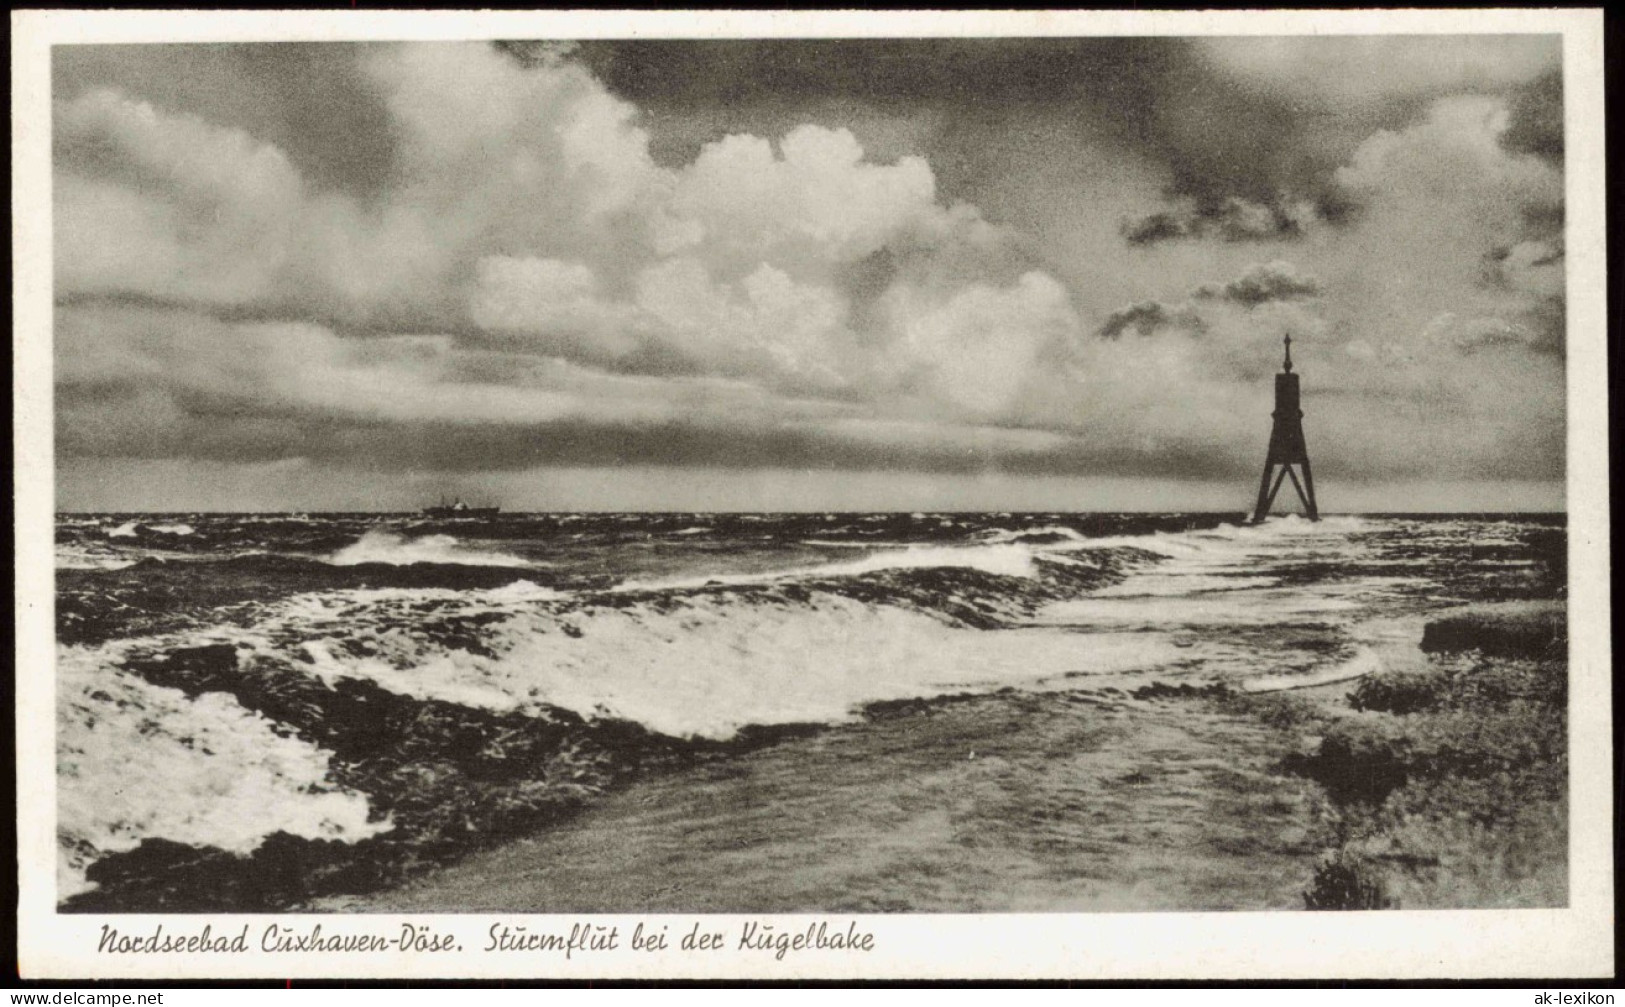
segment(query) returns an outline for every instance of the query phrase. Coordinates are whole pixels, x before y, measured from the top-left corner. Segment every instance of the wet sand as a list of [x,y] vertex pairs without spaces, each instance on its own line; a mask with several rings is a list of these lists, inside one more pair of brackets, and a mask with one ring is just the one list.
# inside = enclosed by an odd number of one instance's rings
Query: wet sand
[[[640,780],[552,830],[465,859],[392,891],[322,900],[311,909],[359,912],[860,912],[1165,911],[1300,909],[1320,846],[1313,841],[1315,785],[1277,771],[1281,757],[1301,739],[1229,704],[1201,696],[1142,700],[1109,692],[1006,693],[875,710],[867,719],[734,758]],[[1345,686],[1296,693],[1328,704],[1341,702]]]

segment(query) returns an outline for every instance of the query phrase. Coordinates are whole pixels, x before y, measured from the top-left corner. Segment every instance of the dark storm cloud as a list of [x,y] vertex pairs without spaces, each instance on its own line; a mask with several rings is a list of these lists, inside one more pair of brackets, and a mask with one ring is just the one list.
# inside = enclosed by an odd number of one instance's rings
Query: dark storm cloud
[[[652,153],[665,164],[686,163],[706,144],[738,131],[778,137],[804,120],[809,109],[848,120],[868,148],[887,156],[913,152],[929,157],[947,194],[964,198],[980,178],[975,153],[964,147],[982,142],[977,128],[1027,109],[1060,109],[1080,127],[1128,146],[1158,146],[1158,116],[1171,92],[1199,86],[1203,74],[1187,40],[1159,38],[1038,38],[1030,39],[925,39],[584,41],[572,56],[587,66],[617,94],[647,110]],[[866,112],[894,118],[942,118],[917,138],[914,150],[887,150],[892,141],[885,131],[866,125]]]
[[1025,39],[855,39],[807,40],[587,41],[573,53],[616,93],[647,106],[712,106],[721,102],[839,95],[877,102],[957,102],[983,106],[990,114],[1013,103],[1086,102],[1092,106],[1121,108],[1124,128],[1136,128],[1130,119],[1151,108],[1174,74],[1192,63],[1186,40],[1135,38],[1033,38]]
[[[581,43],[572,56],[589,67],[616,93],[650,110],[732,107],[742,115],[834,97],[868,104],[948,107],[955,116],[1000,116],[1023,106],[1064,106],[1081,119],[1168,156],[1177,191],[1221,201],[1227,197],[1275,198],[1285,176],[1336,163],[1340,152],[1312,153],[1287,142],[1305,126],[1293,95],[1244,92],[1210,66],[1197,44],[1185,38],[1086,38],[978,39],[591,41]],[[648,123],[658,136],[663,126],[657,113]],[[718,123],[717,137],[730,127]]]
[[[1218,478],[1244,474],[1238,461],[1199,443],[1128,446],[1070,441],[1045,450],[1014,453],[1002,449],[923,444],[866,444],[816,429],[737,429],[719,437],[717,428],[677,421],[642,428],[568,422],[528,425],[366,421],[196,393],[178,395],[172,411],[154,406],[142,390],[127,384],[70,387],[62,394],[57,421],[58,446],[66,456],[84,458],[190,459],[256,464],[297,458],[396,474],[423,470],[447,472],[511,472],[546,466],[626,466],[649,465],[733,469],[786,468],[828,471],[923,472],[947,475],[1086,475]],[[96,422],[98,410],[126,417],[133,409],[163,420],[138,427],[108,415],[108,422]]]
[[1513,152],[1534,154],[1560,165],[1564,156],[1563,82],[1561,72],[1555,68],[1514,91],[1509,107],[1510,116],[1508,126],[1501,139],[1504,146]]
[[[1250,309],[1275,301],[1291,301],[1316,297],[1322,292],[1319,280],[1300,271],[1289,262],[1256,263],[1236,279],[1224,284],[1212,283],[1200,285],[1188,295],[1196,302],[1224,302]],[[1097,332],[1100,337],[1114,340],[1131,327],[1142,336],[1149,336],[1169,327],[1197,333],[1207,330],[1207,322],[1192,303],[1169,303],[1153,300],[1133,304],[1110,313]]]
[[1204,325],[1200,317],[1189,305],[1177,306],[1155,301],[1147,301],[1134,304],[1113,312],[1107,318],[1098,331],[1101,337],[1111,339],[1119,338],[1125,330],[1132,328],[1144,337],[1166,327],[1178,327],[1194,332],[1201,331]]
[[1268,302],[1318,296],[1321,291],[1320,280],[1300,272],[1289,263],[1283,262],[1253,264],[1241,277],[1222,286],[1206,285],[1193,292],[1193,296],[1203,299],[1224,299],[1246,307],[1254,307]]
[[527,69],[554,65],[576,51],[580,44],[572,41],[534,40],[498,40],[491,43],[494,48]]
[[622,42],[585,41],[574,53],[616,92],[653,112],[647,119],[656,156],[673,164],[689,160],[702,145],[735,131],[781,135],[809,103],[880,108],[894,115],[938,113],[945,120],[920,139],[949,195],[971,194],[990,181],[977,173],[962,146],[983,141],[972,124],[1028,108],[1062,109],[1077,130],[1150,157],[1170,174],[1166,195],[1189,204],[1127,222],[1123,234],[1133,244],[1146,245],[1169,239],[1213,237],[1229,241],[1289,240],[1298,237],[1306,213],[1337,222],[1347,216],[1348,202],[1330,183],[1330,174],[1371,129],[1401,123],[1415,110],[1416,100],[1363,116],[1359,127],[1330,133],[1307,120],[1297,95],[1246,90],[1218,71],[1191,40],[1154,38],[1077,39]]
[[[835,472],[924,472],[942,475],[1089,476],[1195,479],[1246,479],[1257,462],[1248,452],[1220,450],[1202,437],[1163,436],[1153,441],[1127,444],[1076,437],[1041,450],[1019,452],[924,444],[867,445],[814,429],[739,428],[721,436],[716,428],[678,420],[644,427],[608,426],[592,423],[476,424],[423,421],[370,421],[197,393],[181,394],[171,408],[156,408],[144,390],[128,383],[65,388],[59,404],[57,431],[64,456],[82,458],[193,459],[231,463],[268,463],[297,458],[397,476],[416,471],[459,473],[516,472],[547,466],[626,467],[648,465],[740,470],[782,468]],[[1327,478],[1560,478],[1563,470],[1562,428],[1541,424],[1511,432],[1513,452],[1482,459],[1433,453],[1353,460],[1337,441],[1318,441],[1318,467]],[[1336,388],[1312,390],[1305,403],[1313,419],[1328,423],[1327,404],[1340,394]],[[1410,410],[1441,411],[1436,397],[1421,395],[1394,404]],[[122,420],[132,410],[146,410],[150,423],[140,426]],[[95,423],[94,411],[116,408],[117,415]],[[1353,407],[1362,408],[1362,398],[1343,393]],[[1485,344],[1477,348],[1490,353],[1507,347]]]
[[1566,298],[1560,294],[1553,294],[1538,299],[1523,312],[1520,320],[1530,336],[1526,341],[1528,348],[1561,363],[1566,359]]
[[1125,221],[1121,229],[1124,238],[1130,245],[1143,246],[1176,239],[1215,237],[1226,242],[1247,242],[1291,240],[1303,237],[1302,225],[1282,207],[1251,203],[1238,197],[1230,197],[1210,204],[1183,211],[1159,211],[1136,220]]
[[1130,245],[1152,245],[1165,241],[1194,236],[1197,230],[1190,216],[1167,211],[1158,211],[1136,220],[1125,221],[1119,230]]

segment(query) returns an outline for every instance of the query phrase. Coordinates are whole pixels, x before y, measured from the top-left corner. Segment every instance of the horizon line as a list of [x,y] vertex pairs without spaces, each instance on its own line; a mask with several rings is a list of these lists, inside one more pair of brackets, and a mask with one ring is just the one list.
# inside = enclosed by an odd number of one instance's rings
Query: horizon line
[[[1179,509],[1157,510],[1132,508],[1099,510],[976,508],[961,510],[906,508],[884,508],[853,510],[830,508],[806,508],[782,510],[704,510],[631,508],[623,509],[588,508],[584,509],[502,510],[497,516],[552,514],[702,514],[725,515],[798,514],[945,514],[950,515],[971,514],[1186,515],[1248,515],[1248,509]],[[56,509],[54,515],[220,515],[267,514],[350,515],[359,514],[429,516],[421,509],[399,510],[373,509],[214,510],[208,509],[150,509],[116,510]],[[1411,516],[1494,515],[1568,515],[1566,508],[1557,509],[1455,510],[1367,510],[1323,511],[1320,517],[1365,516],[1405,517]],[[1274,519],[1305,518],[1300,512],[1268,515]]]

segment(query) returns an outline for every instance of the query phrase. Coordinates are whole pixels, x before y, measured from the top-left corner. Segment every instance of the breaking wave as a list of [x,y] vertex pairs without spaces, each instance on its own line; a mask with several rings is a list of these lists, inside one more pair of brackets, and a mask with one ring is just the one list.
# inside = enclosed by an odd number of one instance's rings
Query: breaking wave
[[338,565],[352,565],[379,563],[394,565],[427,564],[482,566],[532,566],[532,561],[505,553],[468,546],[451,535],[435,534],[413,539],[384,529],[374,529],[366,532],[358,541],[333,553],[326,561]]
[[139,561],[139,557],[131,555],[84,546],[58,545],[55,554],[55,564],[58,570],[116,570],[128,567]]
[[[620,589],[630,591],[669,590],[706,586],[762,584],[811,578],[854,577],[891,571],[916,570],[972,570],[1006,578],[1034,578],[1038,573],[1039,553],[1020,545],[986,546],[928,546],[907,545],[870,552],[860,559],[736,574],[714,574],[654,581],[629,580]],[[1061,558],[1050,556],[1050,562],[1062,562]],[[826,548],[826,543],[811,543]]]
[[362,677],[394,693],[499,711],[557,706],[587,717],[632,721],[670,737],[727,740],[747,726],[838,722],[876,701],[997,688],[1062,675],[1086,675],[1159,665],[1182,656],[1138,635],[1106,635],[1085,641],[1065,631],[1030,631],[1010,639],[994,633],[963,632],[945,615],[918,608],[868,603],[835,591],[790,589],[643,597],[622,606],[558,600],[496,604],[487,599],[478,608],[489,617],[474,648],[452,645],[432,627],[426,635],[403,631],[390,623],[355,628],[363,614],[341,605],[328,626],[334,633],[301,643],[311,673],[329,681]]
[[388,829],[388,822],[370,820],[367,798],[329,783],[329,756],[218,692],[189,697],[177,690],[153,686],[133,675],[105,667],[107,655],[72,647],[59,656],[57,740],[59,803],[59,898],[87,891],[86,866],[110,853],[133,849],[149,836],[246,854],[268,835],[279,830],[309,839],[353,840]]
[[195,530],[191,525],[181,522],[148,524],[132,520],[125,522],[105,533],[108,538],[135,538],[152,534],[174,536],[185,536],[194,534]]

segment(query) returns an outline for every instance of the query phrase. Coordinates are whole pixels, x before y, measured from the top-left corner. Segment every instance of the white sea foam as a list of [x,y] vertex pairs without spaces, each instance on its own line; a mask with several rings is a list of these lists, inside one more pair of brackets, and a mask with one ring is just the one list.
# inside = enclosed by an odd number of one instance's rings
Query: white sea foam
[[1283,691],[1344,682],[1381,671],[1383,666],[1377,654],[1369,648],[1361,648],[1349,660],[1306,674],[1264,676],[1247,680],[1240,684],[1241,691],[1252,693]]
[[1073,528],[1056,525],[1045,525],[1036,527],[1011,530],[1001,529],[990,530],[981,536],[984,541],[995,543],[1010,542],[1038,536],[1052,536],[1071,541],[1083,542],[1092,541]]
[[1181,596],[1251,590],[1279,585],[1279,579],[1274,577],[1250,576],[1233,574],[1169,573],[1154,570],[1149,572],[1138,573],[1125,582],[1093,591],[1092,598],[1143,598]]
[[841,721],[868,702],[1033,683],[1062,676],[1089,676],[1163,667],[1188,656],[1167,641],[1133,633],[1081,634],[1061,631],[1019,630],[993,633],[957,629],[923,613],[866,604],[834,595],[816,595],[809,607],[743,603],[715,598],[691,599],[679,606],[645,604],[558,613],[516,612],[483,640],[497,657],[425,647],[423,641],[391,626],[368,633],[370,656],[356,658],[324,639],[305,644],[312,671],[325,678],[360,677],[405,694],[500,710],[547,704],[592,716],[628,719],[673,736],[729,737],[744,725]]
[[539,602],[552,602],[567,598],[567,594],[523,580],[495,588],[475,591],[452,588],[361,588],[300,594],[266,605],[259,623],[251,629],[221,626],[198,633],[199,639],[222,640],[250,646],[268,636],[285,638],[306,628],[322,633],[322,625],[361,626],[375,623],[404,624],[400,609],[434,602],[438,611],[480,613],[526,610]]
[[1351,636],[1359,643],[1354,653],[1345,660],[1308,671],[1252,677],[1240,683],[1240,689],[1249,692],[1273,692],[1333,684],[1384,672],[1420,670],[1428,666],[1427,657],[1419,648],[1427,620],[1415,613],[1398,617],[1370,619],[1351,627]]
[[629,580],[616,589],[623,591],[678,590],[717,584],[728,585],[762,584],[813,577],[846,577],[899,569],[948,568],[969,568],[999,575],[1028,578],[1036,576],[1035,551],[1023,544],[972,546],[913,546],[895,549],[884,549],[854,560],[810,566],[800,566],[773,571],[731,574],[717,574],[649,581]]
[[175,523],[171,524],[159,524],[147,526],[149,531],[164,533],[174,535],[192,535],[195,531],[192,526],[184,523]]
[[66,544],[58,544],[55,549],[55,564],[58,569],[114,570],[130,566],[137,562],[138,558],[122,553],[114,553],[101,551],[91,548]]
[[901,550],[880,552],[855,560],[797,572],[829,576],[849,576],[895,569],[948,568],[967,568],[1010,577],[1031,577],[1036,575],[1035,551],[1023,545],[1010,544],[985,546],[914,546]]
[[[660,590],[689,588],[712,584],[755,584],[808,577],[861,575],[891,569],[938,567],[971,568],[1006,576],[1031,577],[1037,574],[1036,558],[1062,560],[1073,554],[1133,548],[1175,560],[1194,560],[1207,568],[1245,561],[1248,556],[1275,553],[1312,537],[1341,545],[1349,532],[1368,526],[1360,518],[1332,518],[1316,524],[1290,516],[1257,526],[1222,525],[1215,529],[1089,538],[1065,526],[1047,525],[989,533],[982,543],[970,545],[915,545],[834,541],[815,539],[804,540],[802,544],[823,548],[875,549],[862,559],[812,566],[799,566],[773,571],[625,582],[621,590]],[[1021,542],[1020,537],[1054,535],[1063,541],[1046,543]]]
[[137,534],[137,521],[129,521],[107,532],[108,538],[123,537],[135,537]]
[[270,721],[246,710],[222,693],[205,693],[190,700],[178,690],[157,687],[109,666],[118,646],[108,648],[60,647],[57,668],[57,724],[59,899],[88,888],[83,868],[105,853],[134,848],[146,836],[246,853],[278,829],[304,837],[352,841],[389,828],[389,822],[369,822],[367,799],[327,782],[328,754],[299,739],[277,735]]
[[1284,586],[1277,568],[1306,561],[1318,552],[1335,552],[1345,559],[1355,559],[1359,550],[1351,548],[1350,534],[1370,527],[1365,519],[1341,516],[1316,523],[1290,516],[1260,525],[1225,525],[1206,530],[1106,540],[1090,540],[1091,547],[1104,541],[1123,546],[1135,546],[1164,554],[1166,561],[1134,572],[1119,583],[1097,589],[1085,597],[1050,604],[1034,617],[1033,624],[1105,627],[1251,626],[1333,620],[1339,622],[1414,580],[1402,577],[1331,580],[1307,586]]
[[410,539],[400,534],[383,529],[374,528],[366,531],[358,541],[332,554],[326,561],[335,565],[354,565],[366,563],[382,563],[396,565],[423,563],[519,567],[545,565],[502,552],[486,550],[466,545],[453,536],[440,534]]
[[1189,596],[1162,596],[1090,598],[1059,602],[1047,606],[1031,620],[1033,624],[1084,627],[1111,626],[1115,627],[1140,626],[1159,628],[1182,626],[1235,626],[1285,624],[1319,620],[1331,614],[1357,611],[1361,604],[1354,599],[1335,597],[1305,597],[1284,592],[1272,597],[1240,591]]

